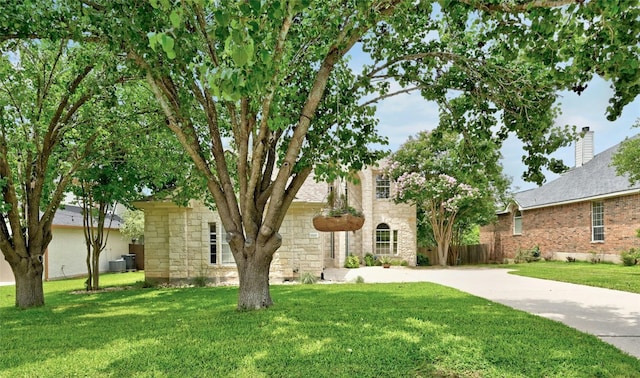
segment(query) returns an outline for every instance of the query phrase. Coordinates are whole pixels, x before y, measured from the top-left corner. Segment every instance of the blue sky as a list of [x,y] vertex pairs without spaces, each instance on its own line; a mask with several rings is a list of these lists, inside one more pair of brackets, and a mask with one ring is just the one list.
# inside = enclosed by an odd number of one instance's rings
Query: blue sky
[[[603,151],[630,136],[640,133],[640,129],[631,127],[640,116],[640,97],[626,107],[621,116],[614,122],[607,121],[605,112],[612,93],[608,83],[598,78],[591,81],[587,89],[579,96],[572,92],[562,92],[559,101],[562,111],[556,121],[556,125],[575,125],[579,130],[587,126],[594,131],[594,150],[596,154]],[[380,133],[389,138],[389,148],[394,151],[411,136],[422,130],[430,130],[438,125],[438,110],[435,104],[422,99],[418,93],[411,95],[401,95],[387,99],[377,105],[377,115],[380,120]],[[513,179],[512,190],[517,191],[533,188],[536,184],[524,182],[521,178],[522,174],[526,169],[521,159],[522,153],[522,144],[513,137],[506,141],[502,150],[504,172]],[[574,145],[557,150],[552,156],[563,161],[569,167],[574,166]],[[553,180],[557,175],[546,173],[547,182]]]

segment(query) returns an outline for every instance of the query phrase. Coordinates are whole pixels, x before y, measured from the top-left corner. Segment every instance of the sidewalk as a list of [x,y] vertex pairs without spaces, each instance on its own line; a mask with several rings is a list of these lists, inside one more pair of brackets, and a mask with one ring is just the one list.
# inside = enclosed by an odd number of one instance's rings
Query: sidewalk
[[397,267],[386,269],[379,267],[368,267],[356,269],[325,269],[324,275],[325,280],[337,282],[354,281],[360,275],[366,283],[385,282],[430,282],[450,287],[517,309],[558,321],[583,332],[592,334],[631,355],[640,358],[640,294],[631,293],[554,281],[531,278],[508,274],[509,269],[474,268],[416,269]]

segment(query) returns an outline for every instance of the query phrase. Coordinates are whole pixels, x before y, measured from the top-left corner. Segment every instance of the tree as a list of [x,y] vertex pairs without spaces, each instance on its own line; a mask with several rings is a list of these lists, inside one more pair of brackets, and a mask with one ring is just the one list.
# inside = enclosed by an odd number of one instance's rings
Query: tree
[[449,248],[454,236],[477,225],[487,224],[495,215],[495,201],[504,197],[509,183],[502,173],[498,144],[485,140],[476,140],[449,132],[445,133],[435,132],[422,132],[402,145],[398,151],[391,156],[388,173],[396,183],[396,188],[393,194],[394,201],[415,204],[418,210],[418,214],[429,227],[437,244],[439,263],[446,266]]
[[91,123],[91,112],[86,109],[95,106],[100,97],[108,97],[109,90],[105,62],[114,62],[104,58],[104,49],[86,46],[81,47],[67,40],[57,41],[38,40],[3,43],[0,59],[0,180],[2,188],[0,226],[0,249],[11,267],[16,281],[16,306],[25,308],[44,305],[44,297],[42,285],[43,256],[52,237],[51,224],[66,188],[74,173],[82,166],[95,138],[95,132],[78,132],[78,127]]
[[[196,181],[189,179],[191,168],[190,162],[169,130],[164,127],[165,119],[144,83],[136,79],[120,86],[116,91],[119,106],[106,109],[99,113],[94,109],[94,123],[102,125],[102,129],[86,159],[88,164],[76,173],[70,189],[83,209],[83,221],[87,255],[86,259],[88,276],[87,283],[87,290],[99,290],[99,271],[100,255],[106,246],[117,204],[128,205],[144,196],[145,190],[159,196],[170,190],[176,201],[190,192],[186,197],[193,198],[197,197],[192,190]],[[181,189],[177,194],[175,185]]]
[[144,212],[140,210],[131,210],[129,209],[124,212],[122,216],[123,222],[121,226],[120,231],[124,236],[128,237],[133,240],[141,240],[144,236]]
[[[623,175],[625,174],[629,176],[629,180],[632,185],[636,183],[640,182],[640,165],[637,163],[640,162],[640,139],[637,135],[636,137],[623,141],[618,151],[613,157],[612,163],[616,168],[617,175]],[[640,127],[640,119],[638,119],[634,125],[634,127]]]
[[[205,180],[227,232],[240,277],[238,307],[245,310],[271,306],[267,274],[273,255],[281,243],[278,231],[295,194],[313,170],[320,180],[329,180],[373,162],[382,155],[366,147],[382,140],[375,131],[374,104],[398,93],[419,91],[426,100],[438,102],[442,107],[441,127],[465,132],[476,140],[504,141],[509,134],[516,134],[525,144],[526,179],[542,182],[541,168],[561,169],[564,165],[547,159],[548,153],[569,142],[569,131],[553,125],[556,91],[571,88],[579,92],[595,73],[610,79],[615,93],[608,113],[615,118],[637,95],[638,61],[637,37],[628,30],[637,30],[638,8],[636,2],[612,3],[567,0],[500,2],[469,0],[432,2],[391,0],[349,1],[202,1],[196,0],[135,2],[120,0],[67,1],[51,0],[49,12],[34,11],[35,3],[10,4],[0,26],[2,38],[33,38],[45,24],[50,35],[72,34],[77,40],[99,41],[127,54],[132,66],[146,77],[173,131]],[[347,55],[357,44],[371,59],[359,72],[351,71],[346,63]]]

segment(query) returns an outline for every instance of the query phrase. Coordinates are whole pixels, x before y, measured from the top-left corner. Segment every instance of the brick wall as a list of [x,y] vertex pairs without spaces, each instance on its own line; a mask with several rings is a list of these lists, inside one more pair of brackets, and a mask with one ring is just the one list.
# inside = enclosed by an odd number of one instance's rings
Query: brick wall
[[[513,213],[499,215],[497,223],[481,228],[481,243],[489,244],[493,247],[492,254],[506,258],[513,258],[519,249],[528,249],[538,245],[542,253],[556,253],[556,258],[571,255],[584,258],[592,252],[602,255],[617,255],[623,250],[633,247],[640,247],[640,238],[635,237],[636,231],[640,226],[640,194],[615,197],[601,200],[604,204],[604,220],[605,238],[604,242],[591,242],[591,201],[549,207],[522,211],[522,235],[513,235]],[[609,260],[617,260],[609,256]]]

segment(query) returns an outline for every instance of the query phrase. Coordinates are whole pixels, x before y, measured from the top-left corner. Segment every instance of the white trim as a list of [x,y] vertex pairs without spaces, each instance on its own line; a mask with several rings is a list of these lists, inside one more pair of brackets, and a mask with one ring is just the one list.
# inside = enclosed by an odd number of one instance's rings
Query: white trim
[[522,207],[518,204],[519,210],[530,210],[548,207],[558,206],[563,205],[576,203],[583,202],[590,202],[605,199],[635,194],[640,194],[640,189],[631,189],[622,192],[618,192],[600,195],[596,196],[586,197],[578,199],[564,201],[535,206],[527,207]]

